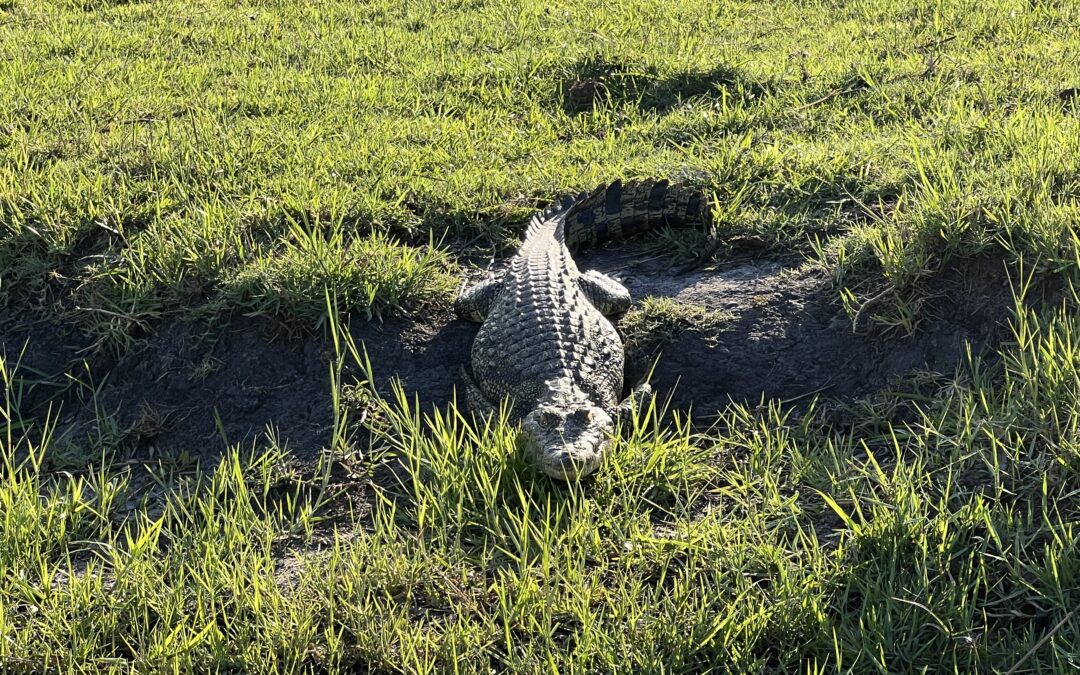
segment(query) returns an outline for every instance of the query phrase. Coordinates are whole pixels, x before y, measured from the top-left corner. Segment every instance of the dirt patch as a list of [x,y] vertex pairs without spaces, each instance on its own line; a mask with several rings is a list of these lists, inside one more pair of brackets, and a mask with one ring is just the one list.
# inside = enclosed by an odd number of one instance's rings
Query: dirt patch
[[933,298],[923,309],[923,319],[913,336],[857,332],[828,287],[827,278],[793,260],[738,261],[682,276],[658,273],[656,262],[630,260],[603,252],[590,264],[622,278],[635,297],[660,296],[724,312],[732,318],[715,335],[683,334],[652,352],[629,354],[628,377],[639,377],[656,358],[653,382],[661,391],[673,391],[673,405],[706,414],[724,406],[728,400],[753,403],[762,399],[801,400],[813,394],[846,399],[862,396],[885,386],[893,377],[924,369],[951,374],[961,362],[969,342],[976,354],[995,344],[1012,300],[1004,268],[988,263],[969,263],[950,271],[934,281]]
[[825,277],[793,260],[746,261],[723,264],[712,270],[674,276],[660,263],[606,251],[581,260],[582,268],[594,267],[621,279],[637,301],[652,295],[720,311],[731,317],[713,335],[695,331],[676,336],[657,350],[628,354],[628,380],[642,377],[656,359],[652,382],[660,392],[671,392],[673,406],[706,415],[724,407],[729,400],[754,403],[763,399],[802,400],[818,392],[827,397],[850,398],[865,395],[886,385],[891,378],[921,369],[952,373],[964,358],[968,342],[977,354],[996,342],[1012,301],[1004,267],[986,262],[965,263],[934,280],[933,298],[923,309],[923,320],[913,336],[858,333],[829,290]]
[[[923,308],[923,321],[914,337],[856,334],[821,274],[801,268],[795,260],[733,261],[712,269],[678,275],[661,262],[640,255],[603,249],[580,257],[582,269],[596,268],[623,280],[638,303],[651,295],[722,312],[727,318],[713,331],[696,330],[665,336],[664,342],[628,355],[628,384],[640,379],[654,359],[658,360],[652,381],[662,395],[671,394],[673,406],[707,417],[732,401],[755,403],[762,399],[807,400],[813,394],[844,399],[862,396],[885,386],[892,377],[923,368],[950,374],[963,359],[969,342],[977,353],[992,345],[1000,334],[1012,299],[1004,270],[989,263],[968,263],[940,276],[938,295]],[[244,319],[219,327],[176,321],[157,323],[151,336],[120,358],[79,353],[90,341],[67,327],[9,310],[0,314],[0,335],[9,358],[23,349],[24,411],[43,415],[46,402],[62,405],[61,427],[79,436],[103,411],[111,415],[131,452],[141,458],[184,452],[197,457],[216,456],[230,444],[248,444],[271,427],[297,457],[311,457],[329,441],[332,422],[329,371],[333,345],[325,336],[289,337],[271,321]],[[388,393],[390,377],[401,378],[406,392],[428,406],[450,402],[477,327],[441,310],[414,321],[398,320],[379,325],[357,320],[351,328],[356,341],[365,345],[375,371],[377,388]]]
[[[241,319],[219,328],[179,321],[157,323],[151,336],[119,358],[82,352],[91,341],[61,323],[29,319],[25,313],[9,312],[0,317],[0,335],[9,358],[20,352],[26,344],[19,371],[26,391],[20,407],[25,415],[41,417],[49,407],[60,412],[60,428],[75,443],[84,442],[104,412],[126,445],[141,460],[184,453],[193,458],[217,456],[231,444],[248,444],[272,428],[278,439],[299,457],[312,457],[329,441],[333,420],[329,371],[333,356],[332,342],[324,336],[292,337],[268,320]],[[399,320],[378,325],[357,319],[351,329],[355,340],[366,347],[382,392],[390,392],[390,376],[400,377],[408,393],[418,394],[425,403],[443,404],[451,399],[461,358],[467,354],[475,328],[455,320],[445,311],[418,322]]]

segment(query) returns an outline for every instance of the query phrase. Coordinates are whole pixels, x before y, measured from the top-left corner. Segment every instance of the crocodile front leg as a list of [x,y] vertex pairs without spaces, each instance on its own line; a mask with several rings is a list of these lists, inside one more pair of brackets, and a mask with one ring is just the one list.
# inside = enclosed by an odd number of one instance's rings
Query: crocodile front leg
[[493,275],[484,280],[462,290],[455,302],[454,308],[457,315],[462,319],[479,323],[484,321],[493,303],[503,287],[502,277]]
[[498,407],[487,400],[466,367],[462,365],[459,372],[460,379],[464,383],[466,404],[470,412],[479,419],[490,417],[499,412]]
[[649,407],[655,395],[650,384],[644,383],[635,387],[627,397],[616,407],[615,414],[616,419],[623,425],[629,423],[635,410],[640,411]]
[[630,294],[627,288],[611,277],[595,270],[590,270],[578,276],[578,283],[583,292],[593,305],[605,316],[612,316],[621,314],[628,310],[632,302]]

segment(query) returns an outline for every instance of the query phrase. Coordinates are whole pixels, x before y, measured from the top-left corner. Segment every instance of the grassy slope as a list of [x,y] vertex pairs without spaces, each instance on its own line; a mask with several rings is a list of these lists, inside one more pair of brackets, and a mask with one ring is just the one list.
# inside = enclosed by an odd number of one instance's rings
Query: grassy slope
[[[433,3],[166,1],[149,3],[0,1],[0,293],[9,302],[55,304],[104,337],[121,337],[148,318],[197,308],[252,309],[307,321],[323,315],[325,285],[345,306],[407,312],[444,296],[453,283],[453,249],[499,238],[538,201],[622,175],[701,175],[718,194],[720,229],[729,245],[806,249],[830,270],[853,310],[872,297],[878,322],[905,325],[917,317],[921,280],[955,256],[987,251],[1042,275],[1076,276],[1080,161],[1080,103],[1058,97],[1074,80],[1080,10],[1070,2],[811,2]],[[648,669],[878,670],[1008,668],[1034,649],[1024,669],[1062,670],[1080,660],[1080,618],[1060,623],[1078,602],[1078,319],[1065,311],[1015,317],[1016,339],[995,368],[972,363],[956,378],[924,382],[919,393],[882,397],[845,416],[817,413],[797,423],[778,410],[729,410],[719,428],[702,436],[645,425],[617,450],[595,483],[563,489],[539,479],[515,453],[504,426],[475,437],[453,419],[426,424],[387,406],[374,413],[377,442],[407,465],[372,513],[340,514],[341,498],[293,474],[275,447],[255,460],[241,453],[200,483],[155,499],[121,467],[71,477],[39,471],[31,459],[49,451],[7,406],[0,500],[0,663],[34,672],[46,661],[59,669],[332,668],[358,661],[379,668],[562,671],[570,660],[599,671],[627,661]],[[596,107],[575,111],[560,93],[568,81],[592,77],[604,83]],[[381,455],[358,458],[341,438],[330,455],[339,465],[379,466]],[[347,535],[333,536],[315,521],[332,512]]]
[[[411,244],[427,244],[430,233],[458,242],[493,234],[551,196],[623,175],[700,175],[717,193],[724,239],[732,244],[806,247],[809,235],[823,238],[822,257],[839,275],[877,257],[900,302],[918,276],[953,251],[979,249],[1005,234],[1009,250],[1035,250],[1050,264],[1073,256],[1065,224],[1075,219],[1080,121],[1056,95],[1072,84],[1078,10],[1070,3],[906,2],[877,1],[850,3],[537,3],[522,9],[504,3],[202,2],[9,2],[0,21],[0,257],[2,293],[61,300],[94,330],[121,332],[135,320],[207,302],[309,318],[321,311],[322,299],[302,277],[327,282],[344,301],[378,310],[415,305],[445,292],[444,258],[382,239],[387,232]],[[564,101],[567,81],[602,79],[600,104],[583,112]],[[853,288],[857,300],[881,293],[873,283]],[[364,264],[372,251],[385,251],[385,267]]]

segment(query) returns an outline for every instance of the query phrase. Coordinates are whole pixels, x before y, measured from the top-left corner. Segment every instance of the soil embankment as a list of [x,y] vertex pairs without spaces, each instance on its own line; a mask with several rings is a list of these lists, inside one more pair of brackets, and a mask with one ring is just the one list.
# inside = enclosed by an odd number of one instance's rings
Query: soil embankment
[[[991,346],[1000,335],[1012,301],[1006,276],[993,265],[972,263],[953,269],[934,282],[941,288],[922,309],[922,319],[914,336],[857,334],[820,274],[782,261],[733,262],[680,275],[653,260],[608,249],[581,256],[581,269],[595,268],[622,279],[637,302],[650,295],[723,311],[731,318],[713,333],[687,332],[649,352],[629,355],[628,382],[641,377],[654,358],[658,359],[652,382],[663,395],[671,394],[673,405],[707,417],[733,399],[752,403],[763,399],[808,400],[811,395],[849,399],[874,392],[894,377],[922,368],[950,374],[963,359],[969,342],[977,352]],[[60,429],[73,433],[103,413],[110,414],[140,453],[219,453],[229,443],[247,443],[270,428],[299,456],[310,456],[327,442],[332,422],[329,382],[330,343],[321,337],[291,337],[267,320],[243,319],[221,328],[179,321],[159,323],[151,336],[119,358],[84,352],[90,341],[64,326],[9,310],[0,315],[0,335],[10,363],[25,346],[19,371],[25,386],[22,410],[42,414],[48,401],[60,408]],[[453,395],[459,367],[466,362],[476,325],[457,320],[445,309],[415,321],[354,322],[353,337],[366,346],[380,388],[387,389],[390,377],[400,377],[406,391],[426,405],[444,405]]]

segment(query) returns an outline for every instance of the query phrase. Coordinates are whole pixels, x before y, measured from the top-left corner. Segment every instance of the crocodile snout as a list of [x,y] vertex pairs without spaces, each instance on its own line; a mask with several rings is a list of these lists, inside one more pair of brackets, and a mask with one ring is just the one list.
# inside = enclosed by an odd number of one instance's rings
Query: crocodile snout
[[546,448],[539,459],[541,470],[550,477],[567,481],[574,481],[589,475],[598,468],[610,444],[609,440],[604,440],[597,444],[589,444],[561,445]]
[[614,428],[613,419],[601,408],[584,404],[568,405],[542,405],[527,415],[522,426],[527,448],[545,474],[553,478],[570,481],[584,477],[597,469],[611,443],[610,436]]

